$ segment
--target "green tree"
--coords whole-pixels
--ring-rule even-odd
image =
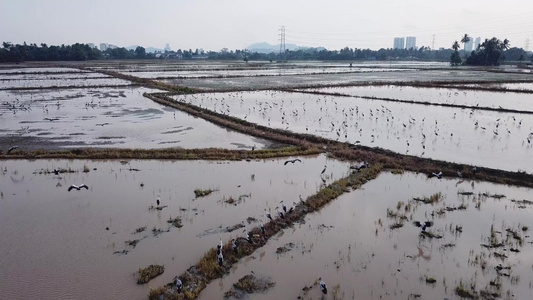
[[[503,60],[503,52],[509,48],[511,43],[506,39],[502,42],[494,36],[491,40],[487,39],[479,46],[477,50],[473,52],[471,56],[467,59],[466,64],[471,65],[477,65],[494,66],[499,65],[500,60]]]
[[[462,59],[461,58],[458,49],[459,51],[460,46],[458,41],[455,41],[452,46],[452,49],[455,51],[451,54],[450,59],[450,63],[452,66],[456,66],[461,64],[462,63]]]
[[[136,58],[140,59],[144,59],[146,56],[146,51],[144,47],[138,46],[137,46],[135,50],[135,54]]]

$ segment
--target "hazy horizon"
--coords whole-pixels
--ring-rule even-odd
[[[374,1],[370,3],[344,0],[330,1],[309,0],[260,2],[239,0],[229,2],[210,0],[162,0],[157,2],[135,1],[106,1],[98,0],[87,2],[60,0],[39,1],[35,0],[0,0],[0,27],[5,29],[0,32],[0,41],[18,44],[29,43],[55,45],[81,43],[108,43],[123,47],[138,45],[145,47],[164,48],[167,42],[172,49],[200,49],[218,51],[223,48],[234,49],[243,49],[255,43],[266,42],[273,45],[279,44],[279,30],[282,25],[286,28],[286,42],[304,47],[324,47],[331,50],[337,50],[345,47],[371,49],[392,48],[394,37],[416,36],[418,46],[432,46],[435,34],[434,48],[450,48],[453,42],[466,33],[472,37],[509,39],[512,47],[526,48],[526,39],[532,39],[533,2],[518,0],[508,5],[502,5],[501,1],[487,0],[483,4],[454,0],[441,3],[418,0],[406,0]]]

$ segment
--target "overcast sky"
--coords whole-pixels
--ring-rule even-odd
[[[31,43],[54,45],[80,43],[110,43],[123,47],[134,45],[163,48],[168,42],[173,50],[200,48],[217,51],[225,47],[231,49],[243,49],[256,42],[279,43],[279,27],[286,26],[286,42],[309,47],[323,46],[329,49],[340,49],[344,47],[377,49],[392,47],[394,36],[416,36],[418,46],[431,46],[435,35],[434,48],[445,47],[450,48],[453,42],[466,33],[474,37],[489,38],[495,36],[501,39],[508,38],[512,47],[526,47],[526,39],[531,39],[529,50],[533,49],[533,0],[487,0],[483,1],[463,0],[361,0],[187,0],[0,0],[0,42]]]

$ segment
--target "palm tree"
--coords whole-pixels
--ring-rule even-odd
[[[502,49],[505,50],[509,49],[510,45],[510,43],[508,39],[504,39],[504,40],[501,45],[502,45]]]
[[[466,58],[466,54],[467,56],[466,49],[466,43],[468,43],[472,38],[467,35],[469,34],[465,34],[462,38],[460,42],[464,44],[463,48],[464,46],[464,50],[465,60]]]
[[[459,41],[455,41],[452,46],[452,48],[454,51],[458,51],[458,50],[460,47],[459,43],[457,42]]]
[[[452,46],[452,48],[454,51],[451,56],[450,59],[450,63],[452,66],[456,66],[462,63],[462,61],[460,56],[458,50],[460,47],[460,46],[458,41],[455,41]]]

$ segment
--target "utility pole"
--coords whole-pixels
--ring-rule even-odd
[[[525,47],[525,51],[529,51],[529,49],[530,39],[526,39]]]
[[[285,26],[281,26],[279,30],[280,51],[280,60],[283,61],[285,56],[286,49],[285,40]]]
[[[435,34],[433,34],[432,37],[432,50],[435,50]]]

